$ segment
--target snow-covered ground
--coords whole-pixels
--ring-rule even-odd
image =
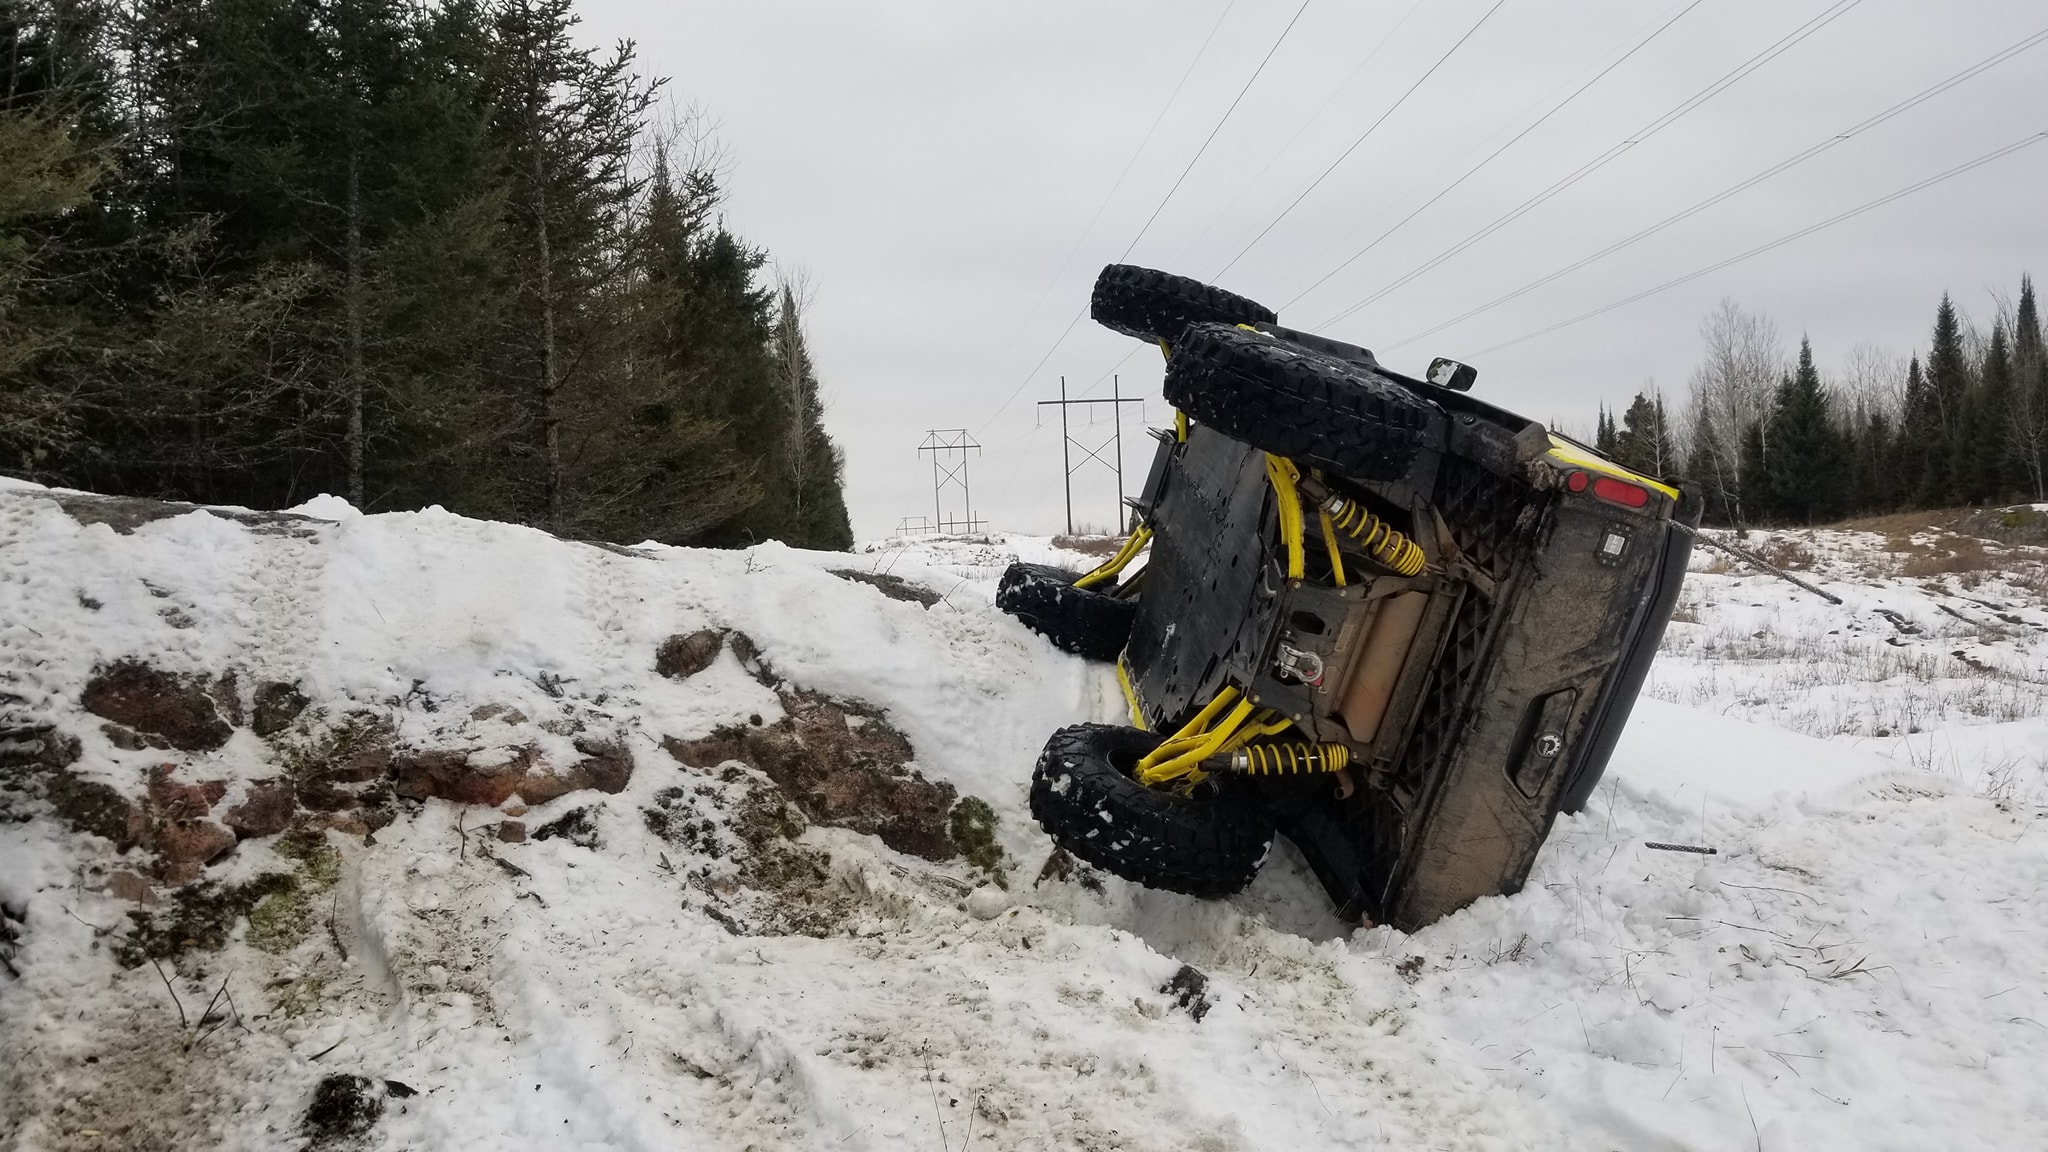
[[[1282,850],[1243,897],[1209,904],[1092,875],[1039,879],[1049,848],[1024,807],[1030,763],[1052,728],[1123,712],[1112,675],[1055,651],[991,607],[994,578],[1011,559],[1068,560],[1041,537],[887,541],[856,554],[601,548],[436,512],[364,516],[324,498],[292,524],[247,524],[196,511],[121,531],[68,516],[42,489],[0,486],[0,730],[54,725],[82,742],[71,774],[139,799],[152,766],[227,785],[223,808],[291,765],[293,740],[362,710],[414,747],[532,747],[561,759],[579,733],[617,737],[637,765],[623,792],[576,791],[518,815],[533,829],[585,808],[579,834],[504,844],[488,833],[505,814],[430,798],[373,835],[316,832],[324,847],[253,837],[206,871],[225,884],[295,867],[319,898],[284,946],[240,921],[223,949],[175,949],[159,966],[118,964],[138,907],[102,887],[136,857],[19,802],[0,830],[1,955],[0,1144],[8,1148],[1227,1149],[1308,1148],[1895,1149],[2048,1147],[2048,828],[2046,824],[2048,625],[2035,560],[2007,555],[2007,571],[1904,575],[1879,536],[1821,532],[1800,538],[1841,607],[1703,553],[1647,693],[1592,804],[1559,824],[1522,894],[1484,901],[1414,935],[1335,923],[1315,882]],[[732,833],[766,785],[757,773],[686,768],[662,746],[779,719],[772,681],[869,705],[912,742],[918,770],[993,808],[1008,890],[963,860],[933,864],[842,828],[811,826],[786,851],[817,865],[815,882],[755,897],[795,902],[812,934],[776,935],[734,920],[747,880]],[[79,702],[95,671],[131,657],[170,673],[296,683],[314,707],[269,740],[241,727],[211,752],[122,747]],[[365,1076],[383,1113],[357,1137],[312,1138],[303,1121],[318,1083],[335,1073]],[[724,648],[710,668],[680,681],[654,673],[662,642],[707,627],[746,633],[773,676]],[[943,597],[927,609],[830,570],[897,576]],[[1205,1015],[1165,989],[1185,964],[1208,976]],[[1650,850],[1646,840],[1716,847],[1713,856]]]

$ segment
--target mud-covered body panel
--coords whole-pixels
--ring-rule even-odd
[[[1417,532],[1440,520],[1430,571],[1411,579],[1357,572],[1348,588],[1282,578],[1272,493],[1259,452],[1197,425],[1185,443],[1164,442],[1141,504],[1155,534],[1145,590],[1124,661],[1148,726],[1174,727],[1228,683],[1293,717],[1305,736],[1349,743],[1360,788],[1341,800],[1322,779],[1261,782],[1260,791],[1281,829],[1302,850],[1343,915],[1413,929],[1483,896],[1518,890],[1559,811],[1577,807],[1598,780],[1670,613],[1691,539],[1673,520],[1697,522],[1698,510],[1654,492],[1644,508],[1625,508],[1562,485],[1570,469],[1544,454],[1550,440],[1536,426],[1478,400],[1405,380],[1449,413],[1445,450],[1420,454],[1408,476],[1355,486],[1393,508],[1414,508]],[[1337,714],[1352,642],[1369,628],[1374,603],[1397,591],[1428,594],[1374,739],[1358,741]],[[1312,687],[1275,673],[1275,654],[1281,644],[1315,652],[1338,668],[1330,683]]]

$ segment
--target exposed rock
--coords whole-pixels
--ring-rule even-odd
[[[250,726],[257,735],[267,738],[285,730],[304,712],[310,702],[295,683],[272,681],[259,684],[255,690],[253,713]]]
[[[174,779],[175,764],[162,764],[152,769],[149,776],[147,792],[153,815],[162,820],[178,821],[199,819],[209,816],[214,805],[226,794],[227,786],[224,781],[216,780],[187,783]]]
[[[297,805],[294,789],[285,781],[272,779],[250,783],[242,802],[229,809],[221,821],[241,838],[274,835],[289,826]]]
[[[174,886],[186,884],[198,878],[206,865],[233,848],[237,842],[235,834],[222,825],[206,819],[160,821],[153,830],[153,839],[158,855],[158,873],[164,884]]]
[[[134,661],[124,661],[99,671],[88,683],[81,699],[85,709],[144,734],[160,737],[172,747],[184,751],[205,751],[219,748],[232,735],[232,728],[222,717],[205,678],[174,676]]]
[[[403,753],[396,760],[397,781],[394,788],[398,795],[415,799],[440,798],[459,803],[492,806],[500,805],[517,790],[534,758],[533,749],[525,748],[499,763],[473,764],[474,754],[462,749],[420,750]]]
[[[554,767],[541,759],[539,750],[532,745],[487,753],[462,750],[428,750],[406,753],[398,758],[396,791],[399,795],[417,799],[436,797],[456,802],[496,807],[516,795],[527,805],[542,804],[574,791],[595,790],[615,794],[625,789],[634,768],[630,752],[617,740],[579,740],[574,745],[584,758],[566,766]]]
[[[722,728],[701,740],[666,739],[663,747],[684,764],[706,768],[728,760],[739,760],[767,774],[813,822],[876,835],[892,849],[933,860],[951,859],[957,852],[948,836],[947,819],[957,794],[949,784],[929,781],[908,766],[914,755],[908,740],[886,724],[880,714],[863,706],[800,690],[781,693],[786,716],[772,725]]]
[[[517,820],[504,820],[499,823],[496,834],[499,841],[509,843],[521,843],[527,840],[527,830],[524,822]]]
[[[111,744],[120,749],[128,751],[137,751],[151,745],[142,735],[125,726],[109,722],[101,724],[101,731]],[[168,747],[163,741],[157,740],[156,747]]]
[[[885,597],[906,602],[916,603],[928,609],[939,603],[944,598],[933,590],[888,573],[866,572],[848,569],[828,569],[829,574],[851,581],[866,584],[878,589]]]
[[[146,812],[110,786],[78,777],[69,770],[83,752],[78,739],[48,725],[26,728],[0,729],[0,818],[13,812],[15,796],[46,803],[64,822],[77,831],[103,836],[124,851],[143,842],[150,826]]]
[[[780,676],[768,662],[752,639],[743,632],[732,630],[724,634],[736,659],[744,670],[760,684],[780,692]]]
[[[570,774],[576,779],[588,781],[577,786],[591,788],[610,794],[616,794],[624,790],[630,780],[634,767],[633,757],[623,743],[615,740],[577,740],[573,746],[587,758],[570,767]],[[530,796],[522,796],[529,804],[541,802]]]
[[[507,725],[514,726],[527,723],[529,718],[522,712],[505,704],[489,703],[478,707],[470,712],[470,719],[478,721],[496,719]]]
[[[723,647],[724,634],[716,630],[706,629],[684,635],[670,636],[657,650],[655,668],[658,674],[673,679],[685,679],[705,670],[713,663]]]
[[[157,904],[157,894],[151,879],[124,869],[115,871],[108,876],[104,890],[117,898],[145,905]]]
[[[238,675],[232,668],[219,678],[211,682],[207,687],[208,694],[215,704],[219,715],[232,727],[239,727],[245,724]]]

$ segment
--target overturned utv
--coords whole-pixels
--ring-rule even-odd
[[[1279,833],[1299,848],[1345,919],[1417,928],[1486,895],[1517,891],[1558,814],[1578,810],[1600,779],[1675,604],[1702,505],[1696,493],[1626,469],[1534,422],[1472,397],[1473,369],[1440,359],[1419,379],[1384,369],[1369,350],[1278,325],[1273,311],[1213,286],[1147,269],[1113,264],[1094,285],[1093,318],[1166,352],[1165,394],[1178,416],[1161,440],[1123,549],[1088,575],[1014,564],[999,584],[998,604],[1065,650],[1116,664],[1129,706],[1131,726],[1082,724],[1054,732],[1034,770],[1032,812],[1069,853],[1140,884],[1207,897],[1230,895],[1250,883]]]

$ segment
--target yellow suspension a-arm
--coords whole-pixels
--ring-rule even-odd
[[[1132,532],[1118,551],[1109,561],[1076,580],[1074,584],[1075,588],[1087,588],[1112,578],[1138,556],[1152,535],[1152,529],[1141,526]]]
[[[1329,511],[1319,509],[1319,519],[1322,536],[1331,566],[1335,586],[1341,588],[1346,586],[1346,579],[1336,535]]]
[[[1287,553],[1287,575],[1289,579],[1302,579],[1305,571],[1303,539],[1303,518],[1298,487],[1300,472],[1290,460],[1268,453],[1266,457],[1266,470],[1275,492],[1280,530]]]
[[[1139,763],[1136,775],[1139,782],[1148,786],[1156,786],[1198,770],[1197,766],[1204,760],[1220,751],[1255,709],[1249,701],[1239,701],[1217,725],[1184,744],[1171,741],[1147,756],[1146,760],[1151,760],[1173,745],[1174,750],[1169,760]]]

